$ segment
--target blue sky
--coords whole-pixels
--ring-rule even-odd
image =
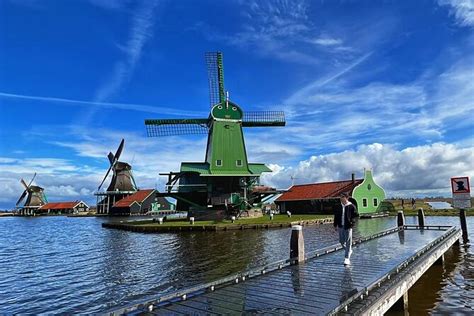
[[[246,142],[251,160],[268,163],[275,172],[264,177],[266,183],[281,188],[288,187],[293,176],[298,183],[344,179],[354,172],[361,177],[364,168],[372,168],[377,179],[391,195],[448,195],[450,176],[474,176],[474,4],[473,0],[393,1],[121,1],[116,0],[62,1],[8,0],[0,3],[0,208],[11,208],[22,190],[19,179],[38,172],[36,183],[45,187],[50,200],[82,199],[89,202],[108,165],[106,154],[115,150],[122,137],[126,139],[123,159],[132,162],[139,187],[163,187],[164,181],[157,172],[178,170],[180,161],[200,161],[204,159],[205,139],[201,137],[145,138],[144,118],[177,117],[206,117],[209,106],[204,52],[218,50],[224,52],[225,84],[232,100],[247,110],[283,109],[287,117],[287,127],[246,129]]]

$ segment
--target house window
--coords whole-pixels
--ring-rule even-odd
[[[216,162],[216,166],[222,166],[222,160],[221,159],[217,159]]]
[[[242,167],[243,163],[242,165],[242,160],[236,160],[236,166],[238,167]]]
[[[363,202],[363,207],[367,207],[368,203],[366,202],[368,202],[366,198],[364,198],[362,202]]]
[[[378,205],[378,199],[376,198],[374,198],[373,201],[374,206],[377,207]]]

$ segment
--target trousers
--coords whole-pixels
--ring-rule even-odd
[[[343,227],[339,227],[338,229],[339,235],[339,241],[344,249],[345,249],[345,258],[350,259],[350,254],[352,251],[352,228],[348,229],[344,229]]]

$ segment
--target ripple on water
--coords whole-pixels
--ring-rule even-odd
[[[211,281],[231,273],[288,258],[290,229],[170,234],[143,234],[103,229],[101,223],[108,220],[103,218],[40,217],[34,218],[8,217],[0,219],[0,314],[26,313],[30,314],[47,313],[97,313],[112,307],[129,303],[136,303],[148,298],[200,283]],[[474,266],[472,248],[466,248],[452,259],[452,267],[441,273],[438,284],[439,288],[425,305],[424,311],[441,314],[460,310],[465,313],[473,311]],[[333,244],[338,240],[331,225],[305,227],[304,233],[306,250],[311,251]],[[354,232],[354,237],[368,235],[395,225],[393,217],[359,221],[358,228]],[[445,224],[450,221],[457,225],[457,218],[434,218],[427,217],[427,221]],[[473,237],[474,221],[469,217],[468,226]],[[407,224],[416,223],[416,218],[407,217]],[[383,250],[375,255],[385,256]]]

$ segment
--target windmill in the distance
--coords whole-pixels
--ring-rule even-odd
[[[17,208],[20,215],[35,215],[37,210],[42,206],[47,203],[47,199],[44,193],[44,188],[36,185],[32,185],[33,182],[36,176],[36,172],[33,177],[28,184],[22,179],[20,181],[25,188],[24,192],[21,195],[16,204],[16,208]],[[19,205],[25,198],[26,196],[26,200],[23,206],[19,207]]]
[[[124,145],[124,139],[122,139],[116,153],[109,152],[108,157],[110,165],[106,173],[95,194],[97,197],[97,214],[110,214],[111,209],[114,204],[125,197],[135,193],[138,189],[135,182],[132,172],[132,166],[126,162],[119,161]],[[102,186],[109,175],[110,171],[112,171],[112,178],[109,185],[105,191],[101,191]]]

